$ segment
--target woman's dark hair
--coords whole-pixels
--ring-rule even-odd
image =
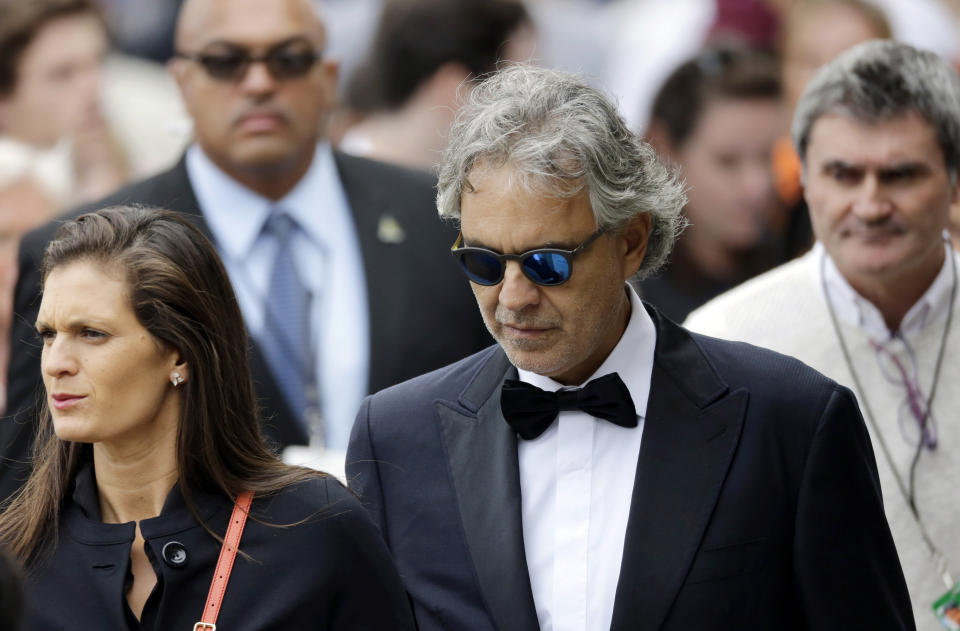
[[[655,98],[651,115],[651,121],[661,125],[670,143],[675,146],[680,146],[690,137],[708,104],[722,98],[739,100],[760,99],[778,99],[781,95],[781,83],[778,64],[775,55],[766,51],[735,44],[715,44],[707,47],[697,56],[681,65],[668,77]]]
[[[345,98],[347,105],[362,111],[395,110],[404,105],[421,84],[446,63],[460,63],[473,75],[478,76],[494,71],[502,58],[508,39],[531,20],[521,0],[388,0],[383,7],[368,56],[348,82]]]
[[[83,14],[91,14],[103,20],[99,10],[92,0],[0,0],[0,97],[9,96],[16,88],[18,77],[17,71],[22,54],[41,30],[49,23],[56,19]]]
[[[189,378],[182,386],[176,453],[180,489],[188,507],[202,525],[193,497],[197,491],[218,492],[232,499],[245,490],[261,494],[275,492],[296,481],[324,474],[283,464],[270,450],[260,431],[260,421],[249,368],[245,325],[227,274],[212,244],[184,216],[165,210],[135,206],[115,206],[84,215],[63,225],[47,247],[41,269],[44,282],[54,269],[76,262],[88,262],[124,274],[131,306],[137,318],[161,346],[176,350],[189,369]],[[55,541],[59,511],[80,465],[88,456],[85,444],[60,440],[54,433],[49,409],[43,404],[34,451],[34,470],[25,485],[0,515],[0,541],[28,568],[46,545]]]

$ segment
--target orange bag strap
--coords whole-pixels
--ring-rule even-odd
[[[200,622],[195,623],[193,631],[216,631],[216,622],[227,586],[248,514],[253,498],[253,493],[248,491],[239,495],[234,506],[215,570],[208,595]]]

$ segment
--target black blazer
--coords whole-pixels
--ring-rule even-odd
[[[766,350],[692,334],[651,310],[658,332],[654,367],[611,627],[615,631],[687,630],[914,629],[909,598],[885,516],[871,443],[851,392],[793,359]],[[501,382],[518,374],[497,345],[453,365],[367,398],[355,423],[347,458],[347,472],[386,540],[410,595],[420,630],[538,630],[524,551],[516,435],[505,422],[498,406]]]
[[[468,286],[448,252],[457,234],[455,229],[436,218],[434,180],[431,176],[372,161],[335,153],[335,162],[353,215],[364,263],[369,310],[370,355],[369,391],[373,392],[460,359],[491,343]],[[35,403],[42,390],[39,362],[40,346],[34,327],[40,300],[40,265],[45,247],[64,218],[59,219],[28,234],[21,243],[11,339],[7,416],[0,421],[0,499],[6,497],[25,480],[35,424]],[[65,219],[112,204],[137,203],[163,207],[189,215],[209,238],[213,238],[202,215],[182,158],[172,169],[128,187],[103,200],[71,212]],[[307,443],[306,431],[290,412],[256,342],[251,339],[251,369],[265,420],[265,434],[280,446]],[[402,241],[381,238],[380,224],[383,217],[393,218],[405,234]]]
[[[237,555],[217,623],[218,628],[235,631],[277,629],[314,629],[352,631],[412,630],[414,626],[406,594],[380,537],[355,497],[331,477],[298,483],[274,496],[255,498],[241,538],[240,550],[251,558]],[[189,630],[200,619],[221,546],[191,515],[177,487],[169,494],[160,516],[140,522],[146,552],[159,580],[138,624],[126,604],[125,593],[135,524],[102,524],[91,465],[79,474],[75,491],[62,510],[58,545],[50,558],[29,575],[25,584],[26,610],[23,628],[47,631],[120,630]],[[233,506],[225,497],[202,494],[195,497],[203,520],[222,538]],[[262,523],[291,524],[304,520],[303,524],[280,528]]]

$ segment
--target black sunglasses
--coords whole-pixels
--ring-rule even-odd
[[[507,261],[518,261],[525,276],[536,284],[544,286],[558,286],[568,281],[572,274],[573,259],[605,232],[607,228],[600,228],[573,250],[566,250],[551,248],[534,249],[520,254],[501,254],[482,248],[462,246],[463,239],[462,232],[451,249],[452,254],[458,259],[468,279],[477,284],[488,286],[496,285],[502,281]]]
[[[174,57],[190,60],[200,64],[211,78],[226,81],[240,81],[245,75],[251,63],[263,62],[271,76],[277,80],[301,78],[306,75],[321,58],[320,54],[311,50],[295,50],[286,44],[268,51],[265,55],[255,56],[245,49],[235,48],[224,52],[191,54],[180,52],[175,52]]]

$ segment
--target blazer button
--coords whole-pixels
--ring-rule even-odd
[[[165,562],[170,566],[176,568],[183,567],[187,562],[187,552],[185,547],[182,543],[175,541],[170,541],[163,546],[162,551],[162,555]]]

